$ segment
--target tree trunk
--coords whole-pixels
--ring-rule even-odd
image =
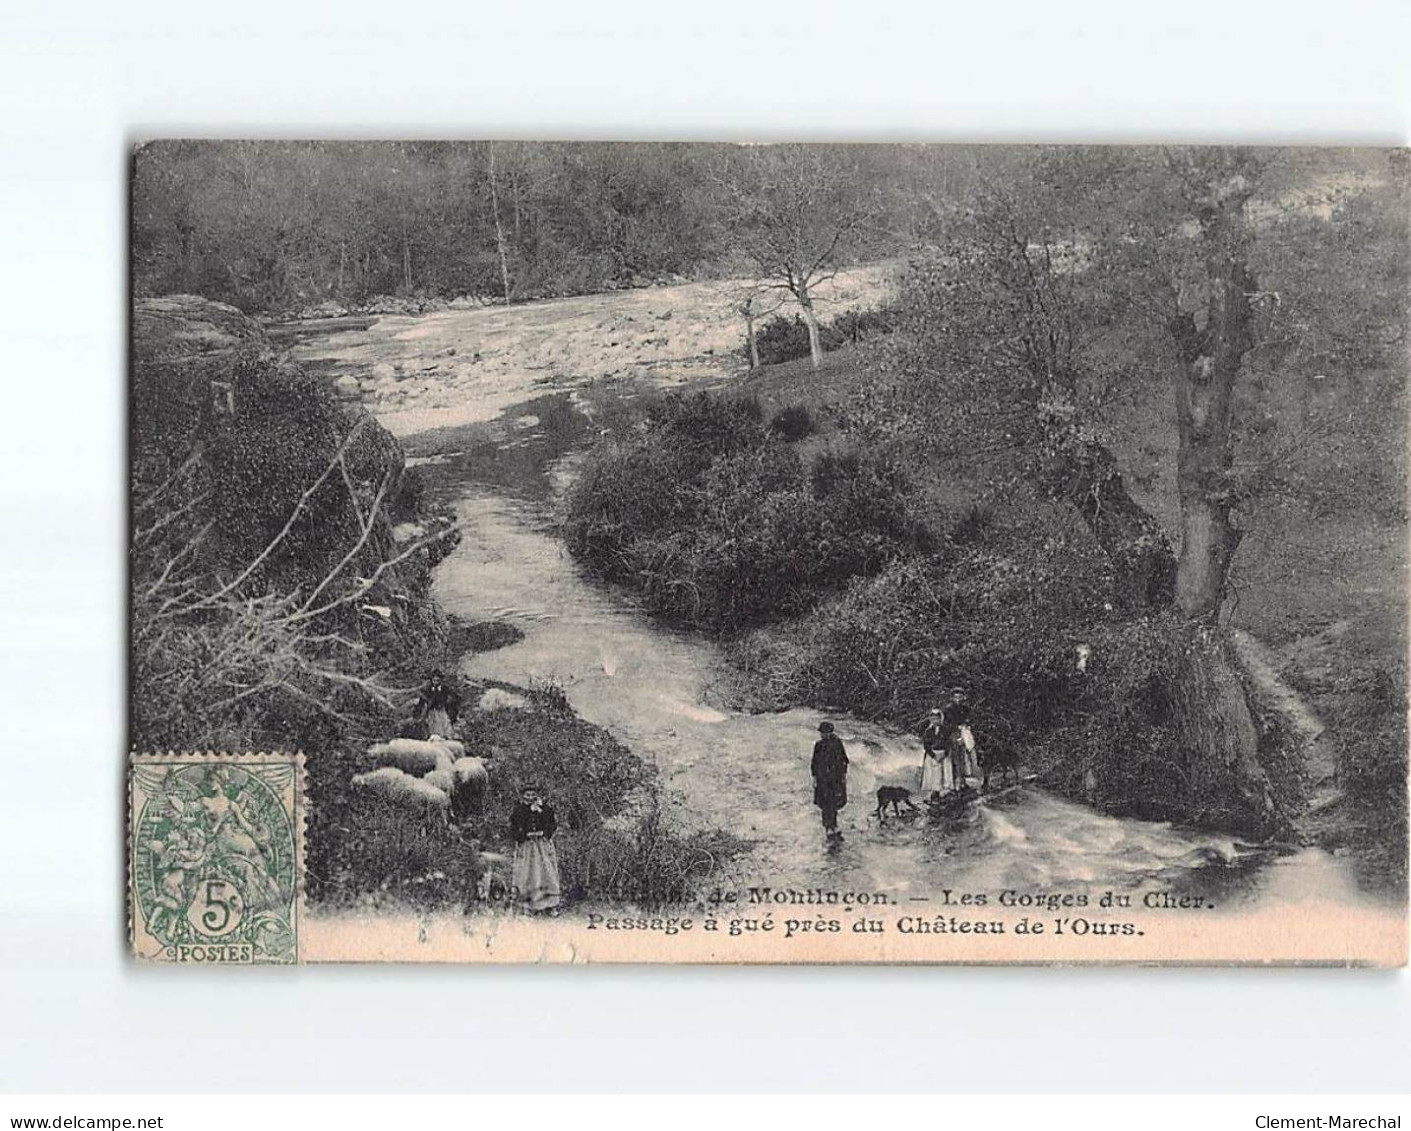
[[[1180,658],[1171,690],[1177,726],[1184,744],[1187,774],[1191,782],[1193,815],[1201,815],[1232,831],[1257,840],[1290,837],[1293,827],[1274,795],[1269,778],[1259,756],[1258,735],[1233,649],[1224,631],[1213,625],[1196,625]]]
[[[518,162],[511,167],[511,180],[514,233],[517,249],[522,247],[522,234],[521,230],[522,216],[520,181]]]
[[[740,309],[746,320],[748,353],[751,371],[760,369],[760,362],[755,329],[754,300],[751,296],[745,300]]]
[[[412,288],[412,274],[410,250],[408,236],[405,228],[403,226],[402,241],[404,286],[407,294],[410,295]]]
[[[504,301],[507,306],[511,301],[511,287],[506,248],[506,241],[498,207],[498,194],[494,145],[492,141],[489,145],[489,171],[492,209],[502,281]]]
[[[799,302],[808,333],[812,368],[816,371],[820,368],[823,358],[819,326],[813,305],[812,299],[806,287],[800,287],[796,296]]]
[[[1128,611],[1166,607],[1172,602],[1176,576],[1176,557],[1165,532],[1155,518],[1130,496],[1113,455],[1079,421],[1069,390],[1056,384],[1045,389],[1036,407],[1042,435],[1040,485],[1051,498],[1069,504],[1077,511],[1114,569],[1114,603]]]
[[[1234,491],[1230,473],[1233,459],[1230,431],[1230,417],[1234,385],[1245,353],[1253,345],[1252,316],[1248,295],[1254,285],[1242,263],[1222,263],[1224,274],[1207,309],[1198,315],[1183,313],[1172,322],[1181,364],[1174,384],[1179,434],[1177,479],[1182,519],[1182,545],[1177,578],[1177,602],[1190,618],[1213,623],[1224,599],[1226,577],[1242,534],[1233,524]]]
[[[1248,235],[1244,209],[1253,187],[1241,173],[1222,170],[1194,189],[1192,207],[1199,225],[1205,279],[1193,310],[1178,310],[1170,324],[1179,363],[1174,385],[1179,434],[1178,487],[1182,517],[1182,545],[1177,578],[1177,604],[1190,619],[1212,624],[1219,616],[1229,568],[1242,533],[1232,524],[1236,491],[1231,475],[1233,456],[1230,422],[1234,388],[1246,353],[1255,345],[1251,296],[1257,288],[1246,262]]]
[[[1177,476],[1183,538],[1174,582],[1177,608],[1197,634],[1196,644],[1185,651],[1176,685],[1177,718],[1195,779],[1213,772],[1226,775],[1246,814],[1233,822],[1250,836],[1287,836],[1291,825],[1275,798],[1259,755],[1257,729],[1226,633],[1219,623],[1230,566],[1242,534],[1232,520],[1237,494],[1231,475],[1233,459],[1230,419],[1234,388],[1246,353],[1255,345],[1250,297],[1257,288],[1246,264],[1248,232],[1244,209],[1253,187],[1241,172],[1224,167],[1201,179],[1190,178],[1192,209],[1199,224],[1204,276],[1193,309],[1179,311],[1169,323],[1178,356],[1175,391],[1179,438]]]

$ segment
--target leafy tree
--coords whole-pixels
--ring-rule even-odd
[[[1263,451],[1236,452],[1244,433],[1236,408],[1259,360],[1286,352],[1277,314],[1318,301],[1308,279],[1285,276],[1277,298],[1255,272],[1271,263],[1265,242],[1276,214],[1308,212],[1303,192],[1319,172],[1283,154],[1239,149],[1036,151],[941,216],[939,246],[915,259],[904,294],[902,334],[885,360],[893,379],[874,386],[855,414],[860,425],[927,444],[985,470],[995,487],[1024,478],[1050,498],[1073,506],[1112,565],[1118,602],[1128,614],[1174,616],[1167,698],[1192,763],[1222,772],[1242,800],[1244,826],[1265,835],[1288,827],[1258,758],[1256,727],[1220,618],[1249,503],[1267,480]],[[1153,375],[1170,383],[1182,551],[1177,558],[1159,521],[1130,494],[1103,427],[1110,403]]]

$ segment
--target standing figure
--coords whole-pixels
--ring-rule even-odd
[[[520,797],[511,814],[510,829],[515,845],[513,865],[513,883],[516,897],[532,912],[556,914],[562,898],[560,874],[556,850],[552,839],[557,827],[555,814],[535,784],[523,786]]]
[[[967,783],[967,779],[978,774],[974,752],[974,739],[969,726],[971,715],[962,690],[954,687],[949,704],[943,710],[942,720],[953,779],[953,788],[963,788]]]
[[[811,770],[814,783],[814,802],[821,812],[822,823],[830,842],[842,841],[842,835],[837,826],[837,812],[847,804],[846,778],[849,761],[844,746],[834,733],[834,725],[827,720],[818,724],[821,737],[814,745],[811,762]]]
[[[924,753],[921,774],[920,788],[923,799],[932,800],[942,792],[953,787],[954,781],[947,749],[947,734],[942,707],[933,707],[929,713],[927,721],[921,732]]]
[[[428,739],[434,736],[453,737],[453,727],[459,716],[461,706],[459,692],[441,671],[432,671],[416,705],[415,715],[423,730],[423,737]]]

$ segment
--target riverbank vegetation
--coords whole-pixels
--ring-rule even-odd
[[[1233,829],[1248,836],[1290,837],[1311,796],[1340,791],[1339,818],[1308,824],[1328,846],[1358,852],[1379,882],[1405,882],[1404,565],[1404,340],[1408,275],[1403,167],[1359,167],[1350,182],[1329,182],[1316,160],[1262,152],[1029,154],[973,196],[959,195],[911,258],[884,333],[828,354],[823,366],[763,365],[748,382],[768,413],[806,414],[822,428],[796,448],[853,450],[894,470],[905,513],[929,533],[929,544],[899,542],[876,568],[854,572],[762,628],[746,617],[705,616],[694,622],[724,634],[741,676],[737,694],[763,708],[810,703],[912,727],[947,687],[962,685],[977,702],[988,742],[1012,746],[1057,789],[1117,811]],[[654,557],[615,558],[592,540],[593,516],[612,524],[609,485],[636,466],[670,475],[671,434],[650,423],[628,441],[606,444],[589,463],[569,512],[569,547],[603,575],[649,593]],[[1227,636],[1231,623],[1247,626],[1279,648],[1285,676],[1313,698],[1337,750],[1326,778],[1260,685],[1236,661]],[[770,512],[770,482],[738,513],[716,508],[708,479],[698,476],[691,507],[666,506],[652,518],[652,547],[693,546],[699,515],[719,517],[711,539],[726,546]],[[732,574],[693,573],[692,604],[718,608]],[[648,607],[681,615],[649,595]]]
[[[929,533],[907,506],[910,492],[900,468],[888,459],[852,449],[824,450],[804,458],[787,437],[807,431],[797,413],[766,423],[759,403],[751,398],[698,395],[657,399],[626,435],[598,449],[571,493],[564,530],[570,550],[605,578],[632,586],[651,611],[677,624],[717,631],[734,631],[800,613],[854,578],[876,574],[899,556],[930,544]]]
[[[135,749],[304,750],[309,774],[308,894],[315,903],[459,908],[476,897],[481,848],[507,853],[508,809],[524,781],[541,781],[560,808],[565,881],[572,898],[617,898],[646,904],[683,898],[740,849],[729,836],[667,830],[661,820],[660,786],[652,769],[601,730],[578,719],[555,688],[506,689],[524,709],[468,709],[456,733],[471,751],[492,757],[494,774],[486,812],[454,826],[351,786],[351,776],[370,767],[366,747],[408,730],[411,706],[428,669],[454,670],[466,652],[505,646],[519,637],[512,625],[450,622],[430,596],[431,571],[459,538],[448,514],[432,501],[417,469],[407,470],[399,443],[367,415],[282,356],[251,321],[232,308],[188,296],[138,302],[134,314],[132,387],[131,742]]]
[[[516,706],[469,710],[456,727],[455,736],[490,764],[491,783],[482,812],[454,823],[421,817],[351,784],[351,775],[374,768],[377,761],[359,749],[310,762],[310,792],[315,799],[309,831],[308,887],[311,899],[328,907],[379,910],[471,910],[502,905],[509,878],[506,867],[485,854],[513,855],[507,832],[511,810],[525,783],[538,783],[556,809],[560,827],[555,837],[566,897],[573,901],[620,901],[646,907],[687,900],[719,877],[747,845],[729,834],[710,830],[682,831],[663,818],[663,798],[656,768],[572,711],[561,691],[550,683],[526,688],[491,681],[471,687],[472,697],[497,689]]]

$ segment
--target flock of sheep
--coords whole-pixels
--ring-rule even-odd
[[[354,775],[351,780],[354,785],[374,791],[390,802],[410,808],[425,816],[435,813],[444,821],[481,811],[488,786],[488,768],[485,759],[466,755],[463,743],[433,734],[428,740],[398,738],[369,747],[369,753],[381,763],[378,768]]]

